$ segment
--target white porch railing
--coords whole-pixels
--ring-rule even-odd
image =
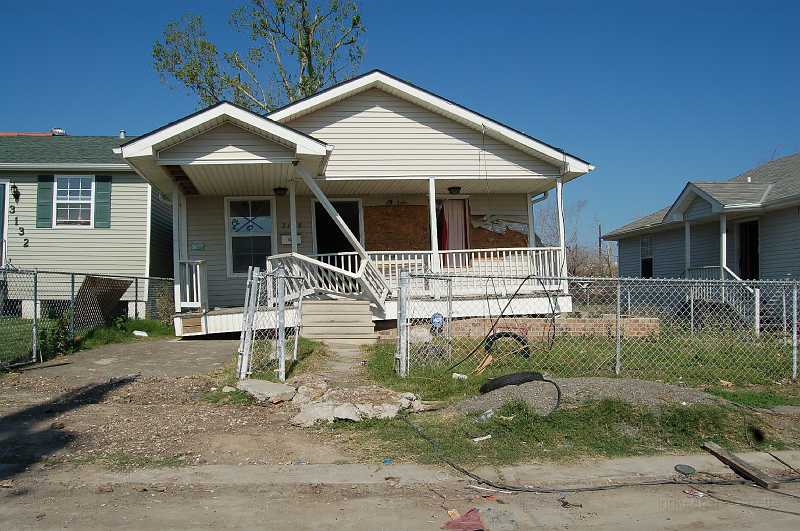
[[[357,268],[355,259],[340,260],[338,263],[355,270],[347,269],[297,253],[286,253],[268,257],[268,268],[273,269],[282,265],[291,278],[287,281],[287,299],[300,296],[306,290],[344,295],[357,295],[370,300],[382,309],[390,289],[387,283],[371,261],[359,261]]]
[[[176,278],[179,290],[179,310],[208,310],[207,267],[205,260],[179,260],[178,265],[179,269]]]
[[[457,294],[480,293],[485,289],[487,276],[517,276],[522,277],[530,275],[545,278],[546,289],[558,289],[562,287],[556,279],[560,276],[560,267],[562,262],[561,249],[557,247],[540,247],[536,248],[512,248],[448,250],[438,252],[439,273],[461,276],[453,283]],[[395,291],[399,284],[400,271],[407,271],[414,275],[434,272],[433,251],[371,251],[367,254],[377,270],[386,280],[390,289]],[[310,255],[316,260],[347,271],[357,271],[361,264],[361,258],[354,252]],[[531,286],[538,290],[541,285],[532,283]]]
[[[684,277],[693,280],[705,280],[710,281],[693,288],[693,295],[696,300],[726,304],[735,310],[742,319],[755,321],[757,330],[760,311],[760,295],[757,289],[753,288],[727,267],[713,266],[703,266],[701,267],[692,267],[684,271]],[[713,282],[715,281],[727,281],[725,282]]]

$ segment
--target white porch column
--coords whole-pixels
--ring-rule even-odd
[[[559,275],[565,278],[568,273],[566,259],[565,228],[563,200],[563,180],[559,177],[556,181],[556,197],[558,221],[560,254]]]
[[[175,312],[181,312],[181,287],[182,277],[181,260],[188,260],[188,233],[186,221],[186,199],[182,192],[176,186],[173,190],[172,195],[173,257],[174,296]]]
[[[723,281],[725,278],[725,269],[727,266],[726,256],[727,258],[727,215],[722,214],[719,221],[720,239],[720,277]]]
[[[297,223],[296,200],[296,182],[292,179],[289,183],[289,201],[291,241],[291,247],[292,253],[298,253]]]
[[[436,207],[436,200],[435,177],[429,177],[428,182],[429,208],[430,234],[430,246],[432,253],[430,265],[432,271],[435,273],[440,271],[440,260],[438,244],[438,225]]]
[[[367,253],[356,235],[354,234],[327,197],[318,186],[313,177],[306,169],[299,165],[294,167],[296,174],[300,175],[304,182],[320,203],[346,238],[355,251],[363,260],[369,260]]]
[[[684,250],[685,256],[685,269],[684,276],[688,278],[690,267],[691,269],[691,227],[689,222],[685,220],[684,224],[685,240]]]

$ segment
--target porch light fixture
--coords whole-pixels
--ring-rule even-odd
[[[288,191],[288,189],[284,187],[277,187],[273,189],[274,194],[277,196],[282,197],[286,195]]]
[[[452,195],[459,195],[461,192],[461,187],[459,186],[448,187],[448,192]]]

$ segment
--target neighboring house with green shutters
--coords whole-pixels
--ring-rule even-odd
[[[172,277],[172,212],[169,200],[140,177],[112,150],[125,140],[115,136],[73,136],[55,133],[0,133],[0,186],[3,214],[0,218],[3,237],[2,264],[18,268],[132,276]]]

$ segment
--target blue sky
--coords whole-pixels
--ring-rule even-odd
[[[687,179],[724,179],[778,156],[800,151],[800,2],[752,1],[595,2],[365,1],[361,10],[367,30],[364,69],[381,68],[595,163],[597,170],[565,187],[568,206],[587,201],[579,219],[582,239],[590,241],[600,221],[606,231],[670,203]],[[204,15],[210,33],[224,49],[243,41],[227,27],[227,14],[236,3],[214,1],[13,2],[3,6],[0,27],[5,45],[0,62],[0,130],[45,130],[58,125],[73,134],[114,134],[123,127],[131,134],[144,132],[196,109],[195,97],[163,85],[152,68],[151,47],[166,23],[188,12]]]

